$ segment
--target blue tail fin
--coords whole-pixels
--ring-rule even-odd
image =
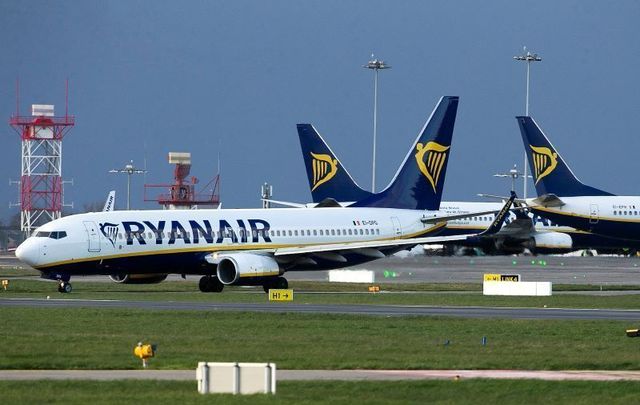
[[[441,98],[419,135],[416,139],[391,183],[388,187],[381,192],[370,196],[351,205],[357,207],[383,207],[392,208],[438,210],[441,200],[447,165],[449,159],[451,143],[459,99],[455,96],[446,96]]]
[[[317,203],[329,198],[339,201],[359,201],[371,195],[371,193],[359,187],[315,128],[310,124],[298,124],[297,128],[313,202]]]
[[[523,140],[534,182],[538,196],[549,194],[554,194],[559,197],[586,196],[605,196],[613,194],[585,185],[577,179],[560,155],[532,118],[527,116],[518,116],[517,119]]]

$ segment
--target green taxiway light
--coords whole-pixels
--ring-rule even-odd
[[[512,262],[513,265],[516,265],[517,263],[516,259],[515,261],[514,259]]]

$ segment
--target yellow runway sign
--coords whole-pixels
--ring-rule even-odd
[[[269,292],[269,301],[293,301],[294,295],[293,289],[270,289]]]

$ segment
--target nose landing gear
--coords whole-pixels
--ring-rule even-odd
[[[70,282],[66,281],[60,281],[58,285],[58,291],[61,293],[70,293],[72,290],[72,286]]]

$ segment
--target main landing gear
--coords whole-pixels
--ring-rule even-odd
[[[268,293],[270,288],[271,289],[288,289],[288,282],[286,278],[282,277],[278,277],[270,279],[263,284],[263,288],[266,293]]]
[[[199,288],[201,292],[218,292],[216,293],[222,292],[224,286],[217,277],[207,276],[202,276],[199,282]]]
[[[58,285],[58,291],[61,293],[70,293],[72,290],[72,286],[70,282],[66,281],[60,281]]]

